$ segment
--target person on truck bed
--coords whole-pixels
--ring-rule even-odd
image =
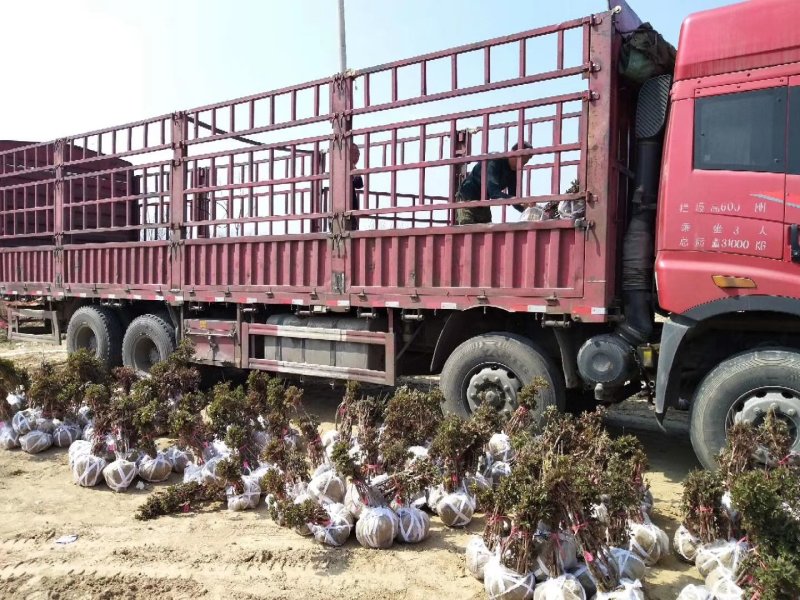
[[[351,210],[361,210],[358,191],[364,189],[364,182],[361,175],[352,176],[352,197]],[[350,146],[350,153],[351,169],[355,168],[360,158],[360,149],[354,142]],[[349,230],[358,230],[358,217],[350,216],[349,221]]]
[[[486,168],[487,186],[486,194],[489,199],[511,198],[517,195],[517,169],[523,167],[530,159],[529,155],[519,160],[515,157],[510,158],[506,157],[488,160]],[[462,183],[456,195],[455,202],[477,201],[481,199],[481,188],[482,166],[480,161]],[[462,225],[492,222],[491,208],[487,206],[456,210],[456,224]],[[521,213],[525,207],[521,205],[513,205]],[[533,147],[528,143],[523,141],[523,148],[528,149]],[[516,151],[519,144],[514,144],[511,150]]]

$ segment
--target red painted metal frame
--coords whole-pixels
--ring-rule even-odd
[[[20,227],[13,238],[0,234],[0,293],[6,296],[87,297],[251,304],[316,305],[458,310],[491,305],[511,311],[572,315],[588,321],[603,322],[613,298],[616,265],[615,64],[616,43],[611,15],[606,13],[311,82],[46,143],[0,148],[0,194],[13,199],[0,205],[2,219],[17,209],[12,195],[28,194]],[[499,157],[535,159],[518,173],[518,199],[454,204],[455,186],[466,166]],[[516,222],[508,205],[580,198],[589,198],[585,227],[568,221]],[[441,104],[469,96],[561,81],[574,91],[506,104],[486,100],[483,108],[465,110]],[[527,43],[540,37],[555,42],[555,69],[533,73]],[[453,226],[454,209],[489,205],[500,220],[492,225]],[[459,85],[459,58],[481,54],[483,83]],[[491,67],[496,48],[511,48],[518,58],[515,70],[507,77]],[[450,85],[434,93],[430,72],[434,64],[450,64]],[[568,33],[579,35],[584,48],[576,64],[565,63]],[[399,84],[404,69],[419,69],[419,92],[408,95]],[[391,111],[415,106],[428,110],[426,117],[398,121]],[[365,178],[358,210],[351,205],[353,176]],[[511,151],[511,145],[542,133],[547,138],[530,149]],[[564,194],[569,171],[578,175],[580,192]],[[361,146],[363,165],[351,164],[350,145]],[[391,82],[387,100],[377,100],[381,77]],[[564,141],[569,122],[577,123],[577,139]],[[489,143],[490,134],[503,139],[499,152]],[[533,183],[540,177],[549,178],[543,194]],[[435,190],[427,175],[449,181]],[[358,220],[360,229],[350,230],[351,218]],[[405,178],[414,176],[417,184],[409,188]],[[17,247],[28,235],[35,243]],[[371,126],[357,126],[369,114]],[[243,363],[257,361],[243,353]]]

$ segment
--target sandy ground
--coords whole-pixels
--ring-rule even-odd
[[[0,599],[212,598],[240,599],[261,598],[436,599],[440,598],[485,599],[482,584],[465,573],[463,551],[471,534],[481,532],[485,520],[479,515],[466,530],[447,529],[434,517],[430,539],[421,544],[382,551],[363,550],[352,538],[343,549],[328,549],[275,525],[267,518],[264,508],[243,513],[212,511],[139,522],[132,517],[136,508],[153,489],[180,480],[175,474],[170,482],[117,495],[106,488],[84,489],[72,484],[65,450],[53,449],[34,457],[19,451],[0,452]],[[687,439],[685,414],[677,414],[668,419],[669,435],[658,431],[645,403],[627,403],[613,410],[608,423],[614,430],[637,433],[646,446],[652,467],[648,476],[655,500],[654,521],[671,536],[678,525],[680,484],[686,473],[697,465]],[[673,600],[684,585],[701,581],[695,568],[670,556],[648,572],[645,585],[651,600]],[[53,346],[2,343],[0,355],[33,367],[45,356],[52,361],[63,357],[63,350]],[[306,387],[309,408],[330,425],[339,394],[326,386]],[[78,534],[78,541],[62,547],[54,541],[66,534]]]

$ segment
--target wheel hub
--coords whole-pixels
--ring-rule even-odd
[[[796,452],[800,452],[800,397],[794,392],[787,390],[771,390],[758,392],[746,399],[741,409],[734,417],[734,422],[746,422],[755,425],[762,423],[769,412],[773,411],[776,417],[788,425],[790,435],[794,441],[791,449]]]
[[[467,399],[472,412],[486,402],[500,411],[513,412],[516,408],[516,396],[521,387],[519,379],[511,372],[500,366],[484,367],[473,374],[470,379],[467,391]]]

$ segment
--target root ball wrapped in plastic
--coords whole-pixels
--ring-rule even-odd
[[[595,595],[594,600],[645,600],[645,597],[641,582],[637,580],[622,579],[619,586],[614,590],[610,592],[599,592]]]
[[[507,462],[513,458],[513,450],[510,438],[506,433],[496,433],[491,436],[486,448],[494,461],[498,461]]]
[[[137,468],[136,463],[122,459],[117,459],[106,466],[102,471],[104,479],[109,488],[116,492],[121,492],[126,490],[131,485],[137,474]]]
[[[252,478],[242,478],[242,491],[240,492],[232,486],[226,487],[227,506],[229,511],[240,511],[253,509],[257,508],[261,498],[261,489],[257,481]]]
[[[144,456],[138,464],[138,474],[140,478],[148,482],[162,482],[169,478],[172,471],[172,464],[163,453],[158,452],[155,457]]]
[[[39,431],[47,433],[52,435],[56,427],[55,423],[52,418],[37,417],[35,424],[35,429]]]
[[[399,518],[391,509],[384,507],[365,508],[356,524],[356,538],[363,547],[377,549],[385,549],[392,546],[397,535],[399,527]]]
[[[748,545],[744,542],[732,540],[730,541],[718,540],[709,544],[702,545],[698,550],[695,559],[695,565],[702,576],[706,577],[715,569],[720,566],[730,571],[731,573],[736,574],[741,563],[749,549]]]
[[[187,466],[191,461],[190,454],[174,446],[167,449],[164,453],[166,458],[170,463],[173,471],[176,473],[183,473]]]
[[[6,450],[11,450],[20,447],[19,434],[10,426],[4,424],[0,424],[0,448]]]
[[[71,468],[77,457],[91,453],[92,444],[90,442],[83,440],[77,440],[70,445],[68,452],[68,460]]]
[[[53,444],[53,438],[51,434],[39,431],[32,431],[19,437],[19,442],[23,451],[30,454],[37,454],[50,448]]]
[[[532,600],[534,596],[535,580],[533,573],[521,574],[504,566],[498,556],[493,556],[486,564],[484,570],[484,588],[490,600]]]
[[[701,585],[689,584],[682,589],[676,600],[714,600],[710,592],[706,586]]]
[[[320,439],[323,446],[326,449],[332,446],[339,440],[340,436],[338,431],[334,430],[330,430],[322,434]]]
[[[430,527],[430,519],[428,515],[417,508],[411,507],[401,507],[395,511],[399,520],[399,525],[397,533],[397,541],[404,543],[418,543],[423,541],[428,538]]]
[[[702,544],[701,540],[690,532],[684,525],[680,525],[676,530],[673,539],[673,548],[680,558],[688,562],[694,563],[696,556],[698,550]]]
[[[616,564],[619,575],[621,579],[625,579],[633,581],[643,579],[646,572],[646,566],[643,560],[634,553],[626,549],[614,547],[610,549],[610,553]]]
[[[596,584],[587,565],[581,561],[577,566],[568,573],[573,576],[581,585],[585,591],[587,598],[591,598],[596,594],[597,590]]]
[[[335,547],[342,546],[350,538],[355,521],[353,517],[341,503],[331,503],[324,507],[329,516],[328,522],[324,524],[315,524],[311,526],[312,533],[316,541],[322,544]]]
[[[534,572],[537,580],[542,581],[555,576],[560,573],[572,570],[578,566],[577,551],[577,544],[574,536],[571,533],[560,532],[549,534],[543,544],[543,550],[537,558],[537,567]],[[543,553],[552,554],[556,557],[558,573],[551,573],[548,567],[542,557]]]
[[[436,511],[444,524],[449,527],[463,527],[467,525],[471,522],[475,508],[475,499],[465,491],[461,490],[446,495],[439,500],[436,506]]]
[[[537,585],[533,596],[534,600],[586,600],[586,592],[576,578],[571,575],[566,574],[558,577],[549,579]]]
[[[469,573],[478,580],[483,581],[484,577],[484,570],[486,565],[493,556],[492,552],[488,549],[482,537],[480,536],[472,536],[466,547],[466,567]]]
[[[69,448],[76,441],[80,439],[81,430],[77,425],[61,424],[54,429],[53,434],[54,445],[61,448]]]
[[[333,503],[341,504],[344,500],[345,494],[345,481],[332,470],[328,470],[312,478],[308,485],[307,492],[322,505]]]
[[[369,506],[379,506],[382,502],[379,492],[370,486],[363,487],[364,493],[353,482],[347,483],[343,505],[352,514],[355,519],[360,519],[363,512]]]
[[[511,472],[511,465],[502,461],[498,461],[493,463],[488,472],[488,476],[487,478],[493,487],[498,486],[501,480],[506,477],[510,476]]]
[[[629,522],[628,527],[630,538],[630,542],[629,549],[642,559],[646,566],[654,566],[660,561],[663,555],[663,547],[666,535],[661,529],[652,523],[641,523]],[[668,537],[666,543],[668,547]]]
[[[744,592],[737,584],[733,578],[727,578],[723,577],[711,583],[706,583],[710,596],[714,600],[745,600],[746,597]]]
[[[12,427],[20,436],[24,435],[36,429],[37,414],[31,409],[26,409],[15,413],[12,418]]]
[[[443,485],[437,485],[429,488],[427,492],[427,505],[435,514],[439,514],[437,510],[438,503],[446,494]]]
[[[83,487],[93,487],[97,485],[103,476],[103,472],[107,465],[107,461],[103,458],[86,452],[76,455],[71,462],[71,471],[74,482]]]

